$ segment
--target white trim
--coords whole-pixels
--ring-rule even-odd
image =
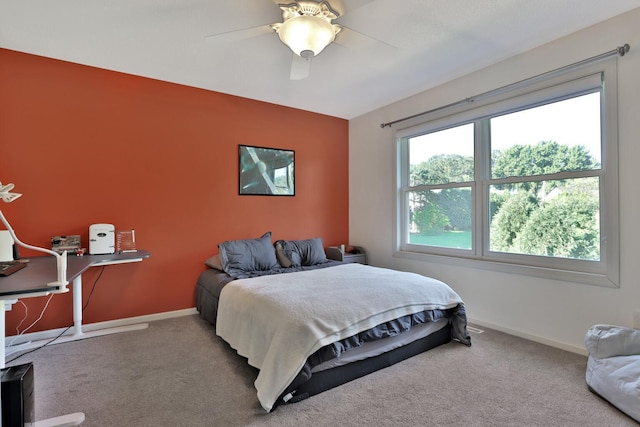
[[[575,271],[557,268],[545,267],[504,262],[498,262],[494,260],[479,259],[443,254],[430,254],[421,252],[403,251],[395,251],[392,256],[395,258],[438,263],[467,268],[472,268],[495,272],[528,276],[547,279],[614,288],[619,288],[619,285],[611,281],[609,277],[605,274],[601,274]]]
[[[586,348],[569,344],[563,342],[552,340],[536,335],[535,335],[522,331],[501,326],[493,323],[476,319],[468,318],[468,322],[472,324],[484,327],[511,335],[559,349],[586,356],[588,355]]]
[[[407,120],[406,127],[396,130],[396,191],[395,243],[392,249],[394,257],[418,260],[428,260],[433,257],[491,270],[615,288],[620,287],[619,234],[619,214],[617,108],[617,60],[599,62],[570,72],[564,72],[552,79],[545,80],[491,97],[473,106],[460,106],[446,112],[438,111],[428,121],[423,117],[421,122]],[[600,192],[601,242],[600,260],[594,261],[495,252],[489,251],[488,226],[489,199],[487,185],[491,184],[487,176],[476,176],[474,181],[434,186],[440,188],[472,186],[472,249],[466,249],[426,246],[409,243],[409,216],[406,194],[422,187],[409,187],[408,142],[412,137],[484,120],[496,114],[512,112],[590,92],[596,90],[601,93],[601,126],[602,170],[587,173],[601,178]],[[475,172],[486,173],[490,161],[478,140],[484,130],[475,129]],[[586,176],[586,172],[571,172],[547,176],[543,179],[563,179]]]
[[[192,308],[133,317],[100,322],[84,325],[84,328],[88,331],[95,331],[103,329],[116,328],[167,319],[198,314],[196,307]],[[504,327],[494,323],[472,318],[468,318],[468,323],[484,327],[518,337],[582,355],[588,354],[585,348],[545,338],[518,330]],[[21,344],[26,342],[50,339],[56,336],[62,332],[64,328],[50,330],[31,333],[20,335],[15,344]],[[8,342],[15,337],[7,337]],[[57,341],[51,344],[59,343]]]
[[[98,331],[129,328],[129,330],[142,329],[144,327],[136,328],[136,326],[159,320],[197,314],[197,308],[191,308],[179,310],[159,313],[94,323],[90,324],[83,324],[83,330],[86,334],[85,338],[100,335]],[[35,342],[49,340],[57,336],[67,328],[55,329],[24,334],[17,336],[7,336],[5,342],[7,343],[11,342],[13,347],[27,343],[34,343],[34,346],[29,345],[21,346],[20,351],[36,347]],[[58,343],[69,341],[64,338],[74,333],[74,329],[72,326],[63,337],[53,342],[52,345]],[[7,347],[7,354],[11,349]]]
[[[85,420],[85,414],[80,412],[52,418],[36,421],[33,425],[33,427],[68,427],[81,425]]]

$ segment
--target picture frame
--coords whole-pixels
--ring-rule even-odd
[[[295,151],[291,150],[244,145],[239,145],[239,195],[248,195],[287,196],[295,196]]]

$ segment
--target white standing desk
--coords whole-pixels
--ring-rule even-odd
[[[47,283],[57,276],[56,258],[52,257],[31,257],[26,267],[9,276],[0,277],[0,368],[4,368],[6,363],[5,340],[5,303],[28,297],[36,297],[68,292],[68,288],[59,286],[48,286]],[[82,274],[91,267],[124,263],[139,262],[146,258],[150,257],[150,253],[144,250],[119,254],[74,256],[70,254],[67,259],[67,279],[73,284],[73,314],[74,326],[72,335],[62,337],[56,342],[63,342],[130,330],[143,329],[149,325],[144,324],[98,330],[86,333],[82,329]],[[84,421],[84,413],[75,413],[36,422],[34,427],[76,426]]]
[[[94,330],[87,332],[82,329],[82,311],[83,307],[82,286],[82,273],[91,267],[111,265],[127,263],[140,262],[145,258],[151,257],[148,251],[140,250],[139,251],[120,254],[100,255],[86,255],[82,257],[69,257],[68,262],[68,277],[70,278],[71,268],[77,269],[80,273],[74,276],[72,280],[73,304],[73,316],[74,326],[72,334],[60,337],[56,342],[64,342],[109,334],[142,329],[149,326],[145,323],[109,328]],[[89,265],[84,268],[84,261],[90,261]]]

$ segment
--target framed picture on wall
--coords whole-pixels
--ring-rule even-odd
[[[243,145],[239,145],[239,195],[258,195],[295,196],[295,181],[294,174],[295,152],[291,150],[278,149]]]

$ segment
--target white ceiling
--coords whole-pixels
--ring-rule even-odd
[[[313,60],[309,79],[295,81],[289,79],[291,52],[274,33],[226,43],[210,42],[205,36],[282,21],[280,9],[269,0],[0,0],[0,47],[92,66],[181,84],[350,119],[487,66],[640,6],[638,0],[343,0],[347,12],[335,22],[368,36],[369,43],[348,47],[332,44]]]

